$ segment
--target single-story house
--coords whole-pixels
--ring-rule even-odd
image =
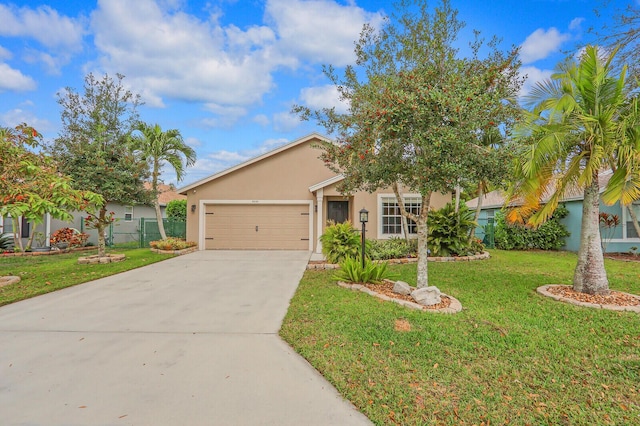
[[[339,222],[350,220],[356,228],[360,228],[359,211],[364,208],[369,211],[365,235],[370,239],[383,239],[402,235],[402,220],[392,189],[382,189],[373,193],[361,192],[345,195],[339,192],[336,187],[345,177],[331,171],[319,158],[321,151],[317,146],[323,143],[332,143],[330,139],[315,133],[289,143],[276,149],[181,188],[178,192],[187,196],[187,240],[196,241],[200,250],[211,249],[259,249],[306,250],[320,253],[322,249],[319,238],[323,233],[328,220]],[[408,207],[416,212],[420,209],[421,199],[419,194],[405,193],[404,197]],[[451,194],[433,194],[432,199],[433,208],[439,208],[451,200]],[[415,233],[415,226],[411,226],[409,232]]]
[[[118,203],[107,203],[107,212],[113,211],[117,220],[111,232],[113,243],[123,243],[137,240],[139,234],[140,218],[156,219],[155,207],[147,205],[125,205]],[[73,220],[68,222],[52,218],[47,214],[42,224],[37,225],[36,232],[41,232],[49,236],[59,229],[68,227],[77,229],[89,234],[89,242],[97,245],[97,230],[84,229],[83,219],[88,214],[84,212],[72,212]],[[168,202],[175,199],[187,199],[184,195],[178,194],[173,186],[163,184],[159,184],[159,192],[158,197],[163,217],[166,217],[165,210]],[[19,232],[25,245],[31,230],[32,224],[20,217]],[[0,234],[13,232],[11,218],[0,218]],[[150,189],[150,183],[145,183],[145,188]]]
[[[621,224],[616,227],[612,228],[611,237],[606,246],[606,252],[629,252],[634,246],[640,253],[640,240],[626,206],[622,206],[619,202],[612,205],[607,205],[600,200],[600,212],[618,216]],[[567,194],[562,201],[570,213],[560,221],[571,234],[565,241],[564,250],[577,252],[579,250],[582,215],[583,192],[579,188]],[[505,191],[496,190],[483,195],[481,210],[478,223],[481,225],[493,220],[496,213],[502,210],[506,201]],[[599,180],[600,192],[603,192],[611,177],[611,172],[600,173]],[[475,198],[466,203],[470,209],[475,210],[479,199]],[[640,216],[640,200],[631,205],[639,218]],[[477,227],[476,234],[479,238],[483,237],[483,228]],[[605,236],[609,232],[601,227],[601,233]]]

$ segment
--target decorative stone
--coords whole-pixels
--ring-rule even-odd
[[[437,304],[441,302],[441,291],[437,287],[433,286],[428,286],[430,287],[425,287],[414,290],[411,295],[418,304],[425,306],[429,306]]]
[[[6,286],[20,282],[21,278],[18,276],[0,276],[0,287],[2,287]]]
[[[403,295],[407,295],[411,294],[412,290],[411,286],[407,283],[402,281],[396,281],[393,288],[393,292],[396,293]]]
[[[104,264],[117,262],[125,260],[125,254],[108,254],[105,256],[101,257],[97,255],[82,257],[78,258],[78,264]]]

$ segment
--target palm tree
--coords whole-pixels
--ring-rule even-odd
[[[165,162],[175,169],[177,181],[181,181],[184,176],[185,167],[193,166],[196,160],[196,153],[192,148],[185,144],[179,130],[175,129],[171,129],[164,132],[158,124],[151,126],[140,121],[135,127],[139,134],[134,135],[133,138],[136,148],[140,150],[143,156],[147,161],[151,170],[152,186],[151,190],[154,195],[154,205],[160,234],[162,239],[167,239],[163,223],[162,216],[158,199],[158,181],[162,166]],[[183,156],[185,162],[183,165]]]
[[[510,218],[526,217],[529,225],[537,226],[550,217],[561,199],[570,191],[581,190],[584,195],[578,260],[573,279],[574,291],[591,294],[609,294],[609,289],[600,242],[599,217],[599,200],[600,194],[599,173],[605,170],[615,168],[615,172],[605,190],[605,201],[611,204],[617,201],[627,204],[640,196],[637,164],[628,160],[630,146],[627,124],[635,102],[625,88],[626,67],[615,77],[612,62],[615,51],[609,55],[594,46],[587,46],[579,60],[569,60],[560,65],[554,75],[536,86],[527,100],[533,108],[519,135],[528,143],[517,163],[517,178],[510,189],[510,201],[520,198],[525,201],[522,209],[511,213]],[[546,204],[541,205],[540,200],[548,197]]]

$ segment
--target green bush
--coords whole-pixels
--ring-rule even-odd
[[[346,257],[340,264],[340,269],[334,275],[335,279],[348,282],[361,283],[378,283],[385,279],[391,278],[394,276],[387,269],[387,262],[374,262],[367,258],[365,260],[365,264],[363,268],[361,259],[357,259],[352,257]]]
[[[367,240],[366,251],[367,256],[374,260],[380,260],[395,259],[409,257],[415,257],[417,254],[417,239],[406,240],[401,238],[394,237],[387,240]]]
[[[349,257],[355,258],[359,256],[361,246],[360,235],[350,222],[337,223],[329,221],[324,233],[320,238],[323,253],[326,257],[328,262],[333,263],[339,263]]]
[[[531,249],[550,250],[557,250],[565,245],[565,238],[570,235],[565,226],[560,223],[560,220],[568,215],[568,211],[564,205],[559,205],[552,217],[537,229],[530,228],[517,224],[511,224],[507,223],[503,213],[496,213],[495,240],[496,248],[506,250],[527,250]]]
[[[170,219],[186,221],[187,211],[187,200],[172,200],[167,203],[166,210],[166,216]]]
[[[442,209],[429,212],[427,220],[429,234],[427,238],[428,246],[431,256],[464,256],[484,251],[482,245],[477,241],[473,240],[471,246],[469,243],[469,234],[471,229],[475,229],[474,213],[464,204],[460,205],[457,214],[453,203],[448,203]]]

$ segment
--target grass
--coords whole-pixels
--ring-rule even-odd
[[[134,249],[126,247],[117,247],[106,252],[126,253],[126,259],[121,262],[107,264],[81,265],[77,263],[78,257],[94,254],[98,251],[74,252],[60,255],[46,256],[0,257],[0,276],[10,275],[21,276],[21,282],[0,288],[0,306],[8,304],[82,283],[136,268],[167,259],[171,255],[152,253],[149,248]]]
[[[432,314],[410,310],[389,302],[384,302],[363,293],[346,290],[334,284],[331,271],[306,271],[281,329],[281,335],[347,398],[376,424],[422,425],[427,424],[514,424],[551,425],[640,424],[640,314],[586,308],[560,303],[536,294],[534,289],[543,284],[570,284],[576,260],[575,254],[560,252],[548,253],[492,251],[490,261],[429,264],[429,283],[461,300],[464,310],[456,315]],[[640,294],[640,270],[638,264],[606,260],[611,289]],[[416,265],[399,265],[390,267],[402,280],[415,283]]]

